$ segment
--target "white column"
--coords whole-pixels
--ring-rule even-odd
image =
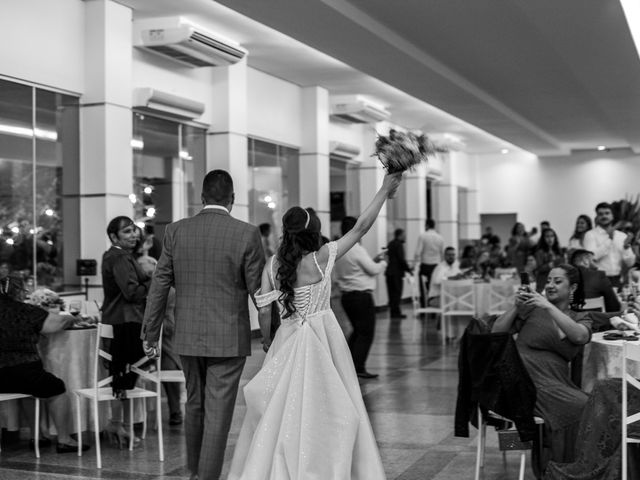
[[[481,230],[477,205],[478,203],[478,191],[474,189],[465,189],[460,191],[459,200],[460,215],[459,236],[460,240],[475,240],[479,239],[481,235],[480,230]]]
[[[106,226],[113,217],[120,215],[132,216],[133,210],[128,195],[132,192],[133,174],[132,150],[130,144],[132,133],[131,95],[132,83],[132,72],[131,9],[109,0],[90,0],[85,2],[85,93],[81,99],[80,112],[81,129],[80,184],[80,212],[81,258],[95,258],[98,262],[98,276],[88,278],[91,285],[101,285],[100,262],[102,255],[110,244],[106,234]],[[101,298],[101,289],[91,289],[91,296]]]
[[[211,127],[207,133],[207,157],[205,170],[222,169],[228,171],[234,180],[235,200],[232,215],[241,220],[248,221],[249,216],[248,195],[249,186],[247,130],[247,70],[246,59],[234,65],[226,67],[217,67],[212,70],[213,87],[215,94],[215,108]],[[201,181],[196,181],[196,185],[201,185]]]
[[[302,137],[299,166],[299,180],[300,206],[314,208],[318,214],[322,224],[322,232],[324,236],[330,237],[330,175],[329,152],[329,98],[328,91],[320,87],[307,87],[302,89],[301,101],[302,105],[301,113]]]
[[[404,223],[404,227],[399,227],[405,229],[406,235],[405,252],[407,260],[410,262],[414,259],[418,236],[425,230],[425,223],[427,215],[426,200],[426,165],[420,165],[415,171],[404,173],[404,189],[398,192],[403,194],[405,198]]]

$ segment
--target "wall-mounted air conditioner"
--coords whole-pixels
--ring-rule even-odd
[[[331,102],[330,114],[332,118],[337,119],[351,123],[376,123],[390,118],[390,112],[383,107],[363,97],[356,95],[351,96],[342,96],[332,97]]]
[[[151,88],[136,88],[133,92],[133,100],[132,107],[138,110],[153,113],[158,113],[183,119],[194,119],[202,115],[205,109],[204,103]]]
[[[136,20],[133,25],[133,46],[167,57],[188,67],[224,66],[236,63],[243,59],[247,54],[247,50],[236,43],[219,35],[214,34],[196,25],[181,17],[164,17]]]
[[[352,159],[356,157],[360,154],[360,148],[356,146],[337,141],[330,141],[330,156],[340,157],[342,159]]]

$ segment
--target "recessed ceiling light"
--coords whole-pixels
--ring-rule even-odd
[[[597,147],[597,149],[598,151],[602,151],[606,150],[606,146],[601,145]]]
[[[509,150],[505,148],[504,147],[501,151],[502,154],[506,154],[509,153]]]

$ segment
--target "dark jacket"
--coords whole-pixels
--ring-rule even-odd
[[[534,420],[534,409],[536,401],[536,389],[518,353],[515,342],[508,332],[491,333],[487,325],[474,319],[466,329],[461,341],[459,360],[459,376],[458,395],[455,416],[455,436],[469,437],[468,423],[477,424],[477,408],[479,404],[485,416],[488,410],[513,420],[519,433],[521,441],[530,441],[536,437],[536,426]]]
[[[601,296],[604,297],[605,307],[605,312],[618,312],[622,309],[620,303],[614,291],[610,281],[607,277],[604,271],[592,269],[588,269],[583,267],[578,267],[582,276],[585,298],[596,298]]]
[[[390,241],[387,247],[388,263],[385,274],[389,276],[403,276],[405,272],[412,273],[411,269],[406,261],[404,247],[404,242],[396,239]]]
[[[150,283],[150,279],[130,253],[117,247],[111,247],[102,257],[102,277],[104,296],[102,311],[102,323],[114,325],[129,322],[142,323],[145,307],[146,298]]]

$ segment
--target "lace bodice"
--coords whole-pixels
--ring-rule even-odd
[[[301,286],[294,289],[294,298],[293,302],[296,308],[296,312],[282,322],[287,323],[303,320],[314,314],[330,309],[331,281],[331,272],[335,261],[337,250],[337,245],[334,241],[327,244],[329,251],[329,256],[326,268],[322,271],[317,262],[315,252],[312,255],[317,267],[321,274],[321,280],[313,284]],[[256,294],[255,297],[258,307],[262,307],[268,305],[274,301],[278,300],[282,293],[278,288],[264,294]],[[275,285],[273,264],[274,258],[273,256],[270,262],[270,277],[272,285]],[[280,312],[282,313],[284,308],[279,301]]]

